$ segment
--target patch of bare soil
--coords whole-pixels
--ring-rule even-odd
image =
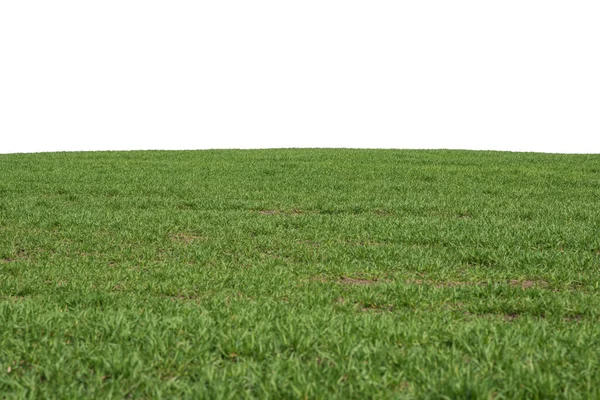
[[[365,312],[373,312],[375,313],[390,312],[394,310],[394,306],[391,304],[371,304],[367,305],[363,304],[359,304],[359,307],[360,311]]]
[[[470,286],[480,286],[486,284],[481,282],[457,281],[433,281],[418,279],[416,280],[412,280],[406,281],[407,284],[422,285],[429,285],[433,286],[437,288],[448,288]]]
[[[572,315],[564,317],[564,321],[567,322],[572,322],[579,323],[583,319],[583,315],[579,315]]]
[[[258,214],[265,215],[269,215],[277,214],[281,213],[277,210],[260,210],[259,209]]]
[[[434,283],[435,287],[440,288],[465,287],[463,286],[481,286],[486,284],[478,282],[458,281],[445,281],[443,282],[436,282]]]
[[[450,288],[457,287],[480,286],[485,286],[489,283],[484,282],[462,281],[437,281],[417,279],[415,280],[407,280],[406,283],[416,285],[427,285],[434,286],[437,288]],[[506,282],[513,287],[519,287],[525,290],[535,288],[546,288],[550,286],[549,282],[542,280],[523,280],[511,279]]]
[[[378,284],[389,281],[384,279],[372,278],[374,279],[359,278],[355,278],[342,275],[337,280],[333,280],[325,276],[319,275],[308,278],[308,281],[312,282],[329,283],[337,283],[343,285],[351,285],[364,286]]]
[[[376,280],[365,279],[357,278],[353,278],[346,276],[341,276],[339,280],[338,279],[338,283],[348,285],[370,285],[378,283],[378,281]]]
[[[522,318],[526,317],[526,314],[518,313],[514,312],[510,313],[467,313],[465,314],[478,318],[490,318],[495,319],[500,318],[505,321],[510,322],[514,322]],[[546,318],[546,315],[542,313],[538,315],[529,315],[529,318],[535,318],[540,320]]]
[[[18,296],[8,296],[10,297],[7,297],[11,299],[13,303],[17,303],[18,302],[23,301],[27,298],[24,296],[16,295]]]
[[[406,381],[402,381],[397,387],[396,391],[402,391],[400,392],[408,391],[410,388],[410,383]]]
[[[15,262],[21,260],[27,259],[28,257],[25,251],[26,250],[21,249],[12,257],[8,257],[0,258],[0,262],[6,263]]]
[[[390,210],[382,209],[377,209],[373,211],[376,214],[380,216],[389,216],[394,214],[394,212]]]
[[[332,367],[336,365],[334,362],[328,359],[318,357],[316,360],[316,364],[319,366],[330,367]]]
[[[172,234],[170,236],[171,240],[177,242],[182,242],[186,244],[189,244],[195,241],[200,240],[205,240],[208,238],[206,237],[193,234],[189,233],[181,232],[180,233]]]
[[[519,315],[514,313],[510,313],[512,314],[505,314],[503,317],[504,320],[506,321],[511,322],[519,318]]]
[[[287,210],[289,211],[283,210],[270,209],[266,210],[257,210],[256,212],[261,215],[274,215],[278,214],[297,215],[305,213],[304,212],[304,211],[299,209],[293,208],[295,209]]]

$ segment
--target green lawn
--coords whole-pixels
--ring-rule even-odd
[[[600,155],[561,155],[505,152],[293,149],[289,150],[244,150],[104,152],[0,155],[0,398],[305,398],[482,398],[600,398]]]

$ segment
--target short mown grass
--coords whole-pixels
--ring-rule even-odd
[[[0,398],[59,398],[382,398],[600,398],[600,155],[561,155],[505,152],[291,149],[281,150],[146,151],[0,155]]]

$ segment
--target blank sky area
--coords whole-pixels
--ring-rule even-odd
[[[600,3],[596,1],[324,1],[97,1],[18,1],[0,2],[0,153],[76,150],[180,149],[307,147],[406,148],[450,148],[600,154]]]

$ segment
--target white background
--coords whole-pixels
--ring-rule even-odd
[[[77,150],[245,148],[300,147],[449,148],[558,152],[600,153],[600,2],[571,0],[434,1],[372,0],[272,0],[193,0],[86,0],[5,0],[0,2],[0,153]]]

